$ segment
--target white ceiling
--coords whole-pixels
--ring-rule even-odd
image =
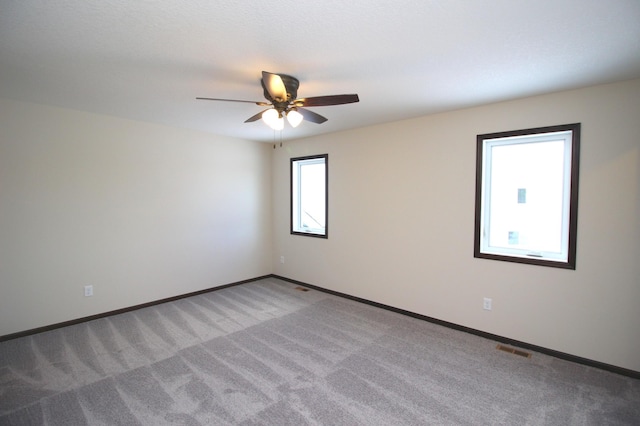
[[[360,103],[311,109],[329,118],[323,125],[305,122],[296,129],[286,126],[281,139],[298,138],[493,102],[607,82],[640,77],[640,0],[335,0],[51,0],[0,0],[0,97],[52,105],[260,141],[274,141],[274,132],[260,121],[244,124],[244,120],[262,110],[259,106],[241,103],[195,101],[196,96],[264,101],[260,80],[262,70],[293,75],[300,80],[299,97],[355,93],[360,95]]]

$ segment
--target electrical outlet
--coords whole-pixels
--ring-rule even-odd
[[[483,300],[483,309],[486,310],[491,311],[492,309],[492,299],[490,298],[486,298],[486,296]]]
[[[280,263],[283,264],[285,263],[285,259],[284,256],[281,256],[280,259]]]
[[[84,286],[84,296],[87,297],[93,296],[93,286],[91,285],[86,285],[88,286]]]

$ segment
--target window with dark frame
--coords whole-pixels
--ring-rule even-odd
[[[580,123],[477,135],[474,257],[571,269],[576,268],[576,251],[578,196]]]
[[[291,158],[291,234],[324,238],[328,238],[328,154]]]

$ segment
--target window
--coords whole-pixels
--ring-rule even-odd
[[[474,257],[572,269],[575,269],[578,195],[578,180],[580,123],[481,135],[477,136],[476,183]]]
[[[291,234],[312,236],[316,237],[327,238],[328,186],[328,154],[295,158],[291,158]]]

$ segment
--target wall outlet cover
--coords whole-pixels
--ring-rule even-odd
[[[486,310],[491,310],[492,308],[492,299],[490,298],[484,298],[483,301],[483,309]]]

